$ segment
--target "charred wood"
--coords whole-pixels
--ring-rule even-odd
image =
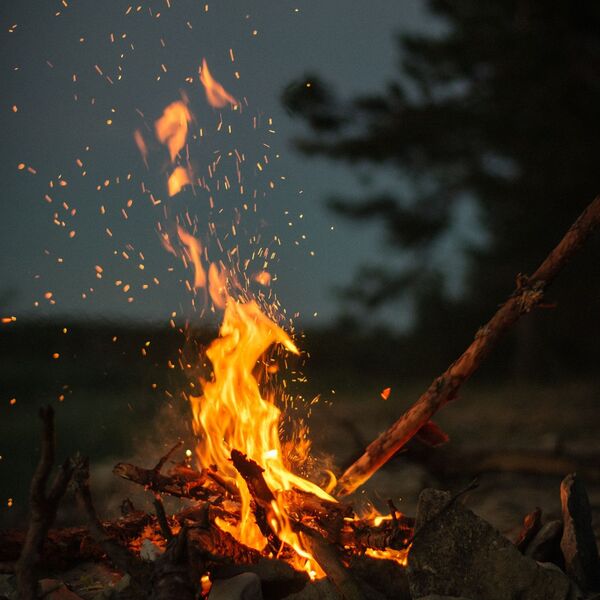
[[[304,527],[302,530],[301,538],[304,543],[328,578],[334,585],[345,600],[360,600],[364,597],[356,580],[352,574],[343,563],[338,550],[336,546],[328,542],[311,529]]]
[[[118,463],[113,469],[114,474],[122,478],[129,480],[154,492],[168,494],[175,497],[204,500],[218,496],[215,491],[205,487],[206,479],[201,473],[190,469],[186,472],[181,470],[172,475],[165,475],[158,473],[153,469],[146,469],[127,463]]]
[[[95,509],[89,484],[89,462],[87,458],[81,458],[77,464],[74,475],[74,481],[76,488],[76,496],[87,518],[89,529],[93,538],[104,550],[113,564],[124,573],[128,573],[142,588],[146,588],[150,574],[148,566],[137,556],[126,547],[110,536],[100,520]]]
[[[164,554],[155,561],[153,571],[151,600],[194,600],[197,596],[197,585],[194,584],[188,564],[188,530],[185,525],[176,536],[171,538]]]
[[[92,539],[89,529],[84,527],[71,527],[60,529],[51,529],[48,533],[40,557],[40,565],[46,569],[63,570],[78,562],[88,560],[101,560],[106,553],[101,546]],[[102,525],[108,536],[123,545],[127,545],[139,536],[144,528],[152,522],[152,516],[142,512],[137,512],[114,521],[104,521]],[[8,563],[12,561],[16,561],[24,545],[26,533],[19,530],[5,530],[0,533],[0,562]]]
[[[359,552],[363,552],[368,548],[383,550],[390,548],[396,550],[401,550],[407,548],[413,535],[414,520],[407,517],[403,517],[395,523],[392,521],[385,521],[378,526],[358,521],[351,521],[346,523],[346,526],[341,533],[340,541],[343,546],[352,548]]]
[[[170,526],[168,522],[164,506],[160,495],[156,494],[154,498],[153,503],[155,508],[155,512],[160,529],[162,534],[164,538],[168,541],[172,540],[174,536]]]
[[[574,472],[562,481],[560,490],[563,519],[563,533],[560,546],[564,557],[566,571],[584,591],[600,591],[600,561],[594,533],[592,527],[592,518],[590,505],[586,489],[582,482]]]
[[[257,524],[261,532],[267,540],[269,547],[274,554],[277,554],[282,547],[282,543],[279,539],[276,532],[270,525],[272,510],[272,505],[275,501],[275,497],[267,485],[263,475],[264,469],[254,461],[248,458],[242,453],[234,448],[231,453],[231,458],[235,468],[243,478],[247,485],[250,493],[254,501],[254,512]]]

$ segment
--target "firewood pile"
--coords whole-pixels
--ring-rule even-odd
[[[151,468],[125,463],[115,465],[114,474],[143,488],[153,498],[154,514],[136,510],[130,502],[124,502],[120,519],[104,522],[96,510],[91,492],[88,459],[78,457],[65,461],[50,485],[55,453],[53,409],[42,409],[42,451],[30,489],[30,522],[27,531],[0,531],[0,599],[151,598],[155,600],[230,599],[402,599],[463,597],[471,600],[600,598],[600,567],[588,496],[581,479],[574,472],[565,476],[560,489],[562,520],[546,520],[538,508],[526,516],[518,538],[512,542],[466,508],[462,502],[477,482],[455,493],[431,489],[422,491],[414,519],[400,513],[390,500],[388,514],[364,518],[354,507],[351,494],[416,435],[437,446],[448,438],[430,418],[458,393],[460,386],[471,376],[499,339],[521,316],[542,305],[546,288],[600,223],[600,197],[592,202],[533,275],[517,277],[517,289],[478,333],[469,347],[387,431],[383,432],[339,478],[331,500],[300,489],[273,490],[266,482],[263,467],[234,447],[228,458],[248,490],[232,484],[216,467],[197,469],[179,456],[179,442]],[[251,494],[251,517],[267,542],[261,550],[243,544],[230,534],[243,518],[241,492]],[[88,526],[52,529],[60,501],[67,493],[74,493]],[[72,585],[64,574],[84,563],[96,565],[97,581]],[[273,511],[285,505],[285,521],[301,542],[301,551],[281,538]],[[167,495],[186,500],[187,507],[172,515],[166,512],[162,498]]]

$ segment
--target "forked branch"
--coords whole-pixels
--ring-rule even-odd
[[[30,490],[30,521],[26,536],[20,556],[16,566],[17,582],[19,597],[23,600],[34,600],[37,596],[37,586],[36,567],[39,562],[46,536],[55,519],[59,503],[65,492],[73,471],[72,463],[68,460],[61,466],[49,490],[46,490],[49,477],[54,464],[55,452],[54,412],[51,406],[41,408],[39,414],[43,424],[41,454],[39,462],[32,478]]]

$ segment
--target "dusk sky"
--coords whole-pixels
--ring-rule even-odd
[[[333,289],[350,281],[357,265],[386,251],[377,229],[348,223],[325,208],[326,197],[358,192],[357,171],[320,159],[310,159],[293,150],[292,139],[304,130],[282,107],[280,99],[284,86],[310,72],[333,84],[341,96],[381,89],[397,72],[398,55],[394,35],[433,26],[420,1],[406,0],[364,2],[281,0],[204,2],[184,0],[141,2],[74,0],[39,2],[13,0],[1,3],[2,151],[2,251],[0,255],[0,308],[2,316],[111,319],[167,321],[172,312],[185,313],[182,281],[191,277],[160,244],[155,222],[169,211],[188,212],[202,230],[206,198],[189,190],[170,200],[163,189],[166,169],[165,153],[155,141],[149,144],[149,169],[144,165],[133,136],[138,129],[150,140],[153,124],[166,106],[186,95],[195,118],[194,131],[204,134],[189,144],[193,160],[205,166],[220,152],[227,172],[226,153],[239,148],[247,157],[244,173],[244,194],[215,194],[216,203],[223,202],[223,222],[255,193],[257,217],[244,217],[238,243],[260,232],[265,244],[278,251],[270,269],[277,277],[272,285],[288,315],[299,313],[302,326],[325,325],[339,312]],[[242,113],[208,107],[197,73],[204,57],[214,77],[243,105]],[[142,189],[142,182],[162,203],[155,207]],[[220,120],[232,127],[230,135],[216,129]]]

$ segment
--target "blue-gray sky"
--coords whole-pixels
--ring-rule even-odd
[[[234,122],[231,144],[258,153],[264,142],[269,142],[269,176],[249,169],[245,187],[263,189],[269,179],[277,183],[262,203],[256,226],[280,239],[275,288],[288,314],[300,312],[302,325],[327,324],[339,310],[332,289],[350,280],[357,265],[384,252],[377,229],[352,225],[327,211],[323,201],[332,194],[352,194],[357,188],[356,171],[321,159],[310,160],[294,151],[290,140],[303,129],[282,108],[279,97],[286,84],[308,72],[316,72],[344,95],[381,89],[397,72],[396,33],[430,27],[430,19],[418,0],[375,0],[371,2],[284,0],[227,1],[155,0],[148,2],[73,0],[58,1],[10,0],[1,5],[2,148],[1,152],[2,212],[0,267],[0,306],[3,316],[166,320],[181,305],[181,272],[168,270],[173,258],[160,246],[156,232],[157,210],[140,191],[140,181],[157,189],[165,168],[157,160],[154,174],[146,171],[133,140],[133,130],[146,127],[185,89],[201,126],[214,129],[219,113],[204,107],[197,71],[205,56],[213,74],[237,98],[247,98],[244,121]],[[161,285],[142,290],[142,284],[160,272]],[[247,127],[254,116],[260,121],[256,132]],[[127,294],[115,281],[131,283]],[[95,265],[103,266],[102,279],[97,279]],[[194,197],[185,205],[194,214]],[[185,84],[186,75],[194,78],[194,84]],[[250,235],[255,222],[246,223]]]

